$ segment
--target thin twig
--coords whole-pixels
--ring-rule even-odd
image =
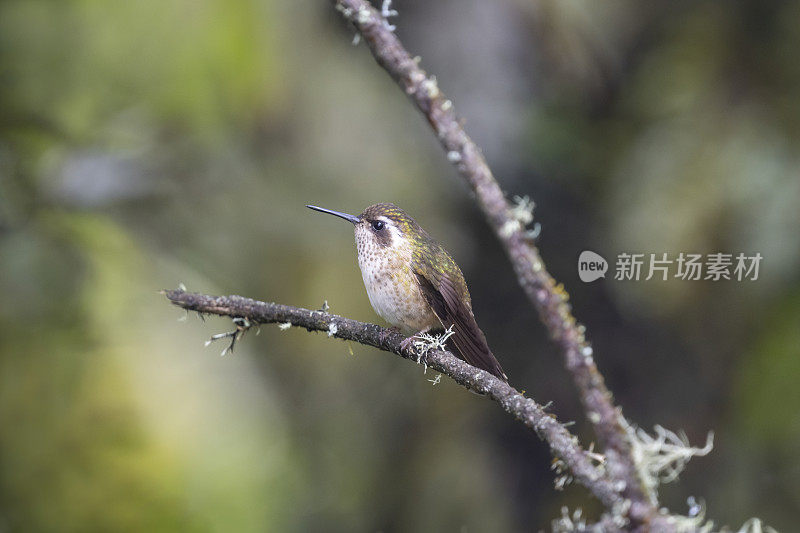
[[[507,412],[536,432],[539,437],[548,444],[554,456],[565,464],[574,478],[583,485],[607,508],[618,505],[624,500],[590,454],[579,445],[577,440],[557,419],[534,400],[526,397],[504,381],[457,358],[448,351],[431,350],[426,353],[426,362],[428,366],[468,389],[487,396],[498,403]],[[375,347],[415,361],[418,355],[411,350],[405,351],[401,348],[402,335],[391,330],[320,311],[258,301],[240,296],[213,296],[176,290],[168,290],[163,293],[174,304],[184,309],[200,313],[247,319],[250,324],[286,323],[312,331],[326,332],[331,336]]]
[[[366,0],[332,0],[335,7],[360,33],[377,61],[404,91],[418,109],[426,118],[451,162],[474,192],[478,203],[487,220],[506,250],[521,286],[538,311],[551,336],[561,349],[567,368],[572,374],[588,417],[606,454],[611,474],[624,485],[623,493],[631,500],[630,516],[637,522],[645,522],[657,512],[655,497],[643,482],[634,462],[625,428],[629,427],[619,409],[614,406],[612,396],[594,362],[592,349],[584,334],[584,328],[572,315],[567,293],[548,273],[526,225],[519,217],[499,186],[479,148],[466,133],[454,110],[453,104],[439,88],[436,78],[428,75],[408,52],[377,10]]]

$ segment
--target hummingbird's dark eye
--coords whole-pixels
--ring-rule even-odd
[[[375,220],[371,222],[371,224],[372,228],[376,231],[378,231],[382,230],[385,226],[385,222],[381,220]]]

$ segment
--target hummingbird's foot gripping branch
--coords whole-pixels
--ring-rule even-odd
[[[415,334],[408,337],[404,339],[401,343],[401,348],[404,350],[410,350],[414,346],[415,340],[421,338],[421,336],[426,334],[431,328],[425,328]]]

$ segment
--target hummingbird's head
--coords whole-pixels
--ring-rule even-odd
[[[398,247],[424,232],[420,226],[406,213],[394,204],[388,203],[379,203],[366,208],[360,215],[356,216],[310,205],[305,206],[311,209],[333,215],[349,221],[354,224],[356,240],[359,250],[366,249],[380,251]]]

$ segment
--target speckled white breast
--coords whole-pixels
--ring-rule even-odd
[[[427,328],[439,326],[439,322],[421,292],[410,266],[411,251],[400,247],[395,240],[391,249],[382,248],[372,240],[356,231],[356,243],[358,251],[358,261],[365,287],[371,304],[376,313],[390,324],[398,328],[407,335]]]

